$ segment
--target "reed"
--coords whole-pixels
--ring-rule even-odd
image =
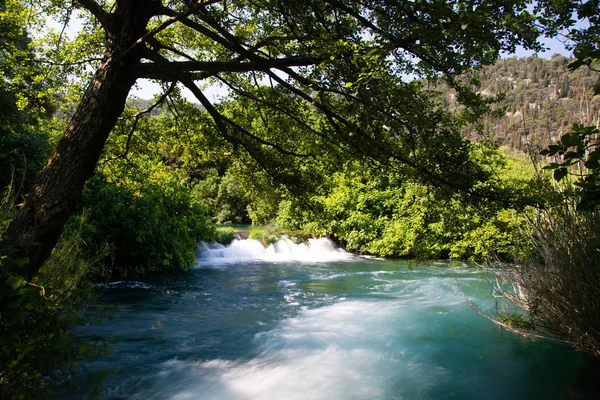
[[[598,211],[577,211],[575,201],[567,201],[559,206],[538,211],[528,222],[533,229],[527,240],[533,245],[534,250],[530,255],[516,264],[504,266],[504,282],[510,282],[512,290],[501,290],[503,295],[526,312],[529,316],[531,329],[569,343],[577,349],[596,358],[600,358],[600,243]]]

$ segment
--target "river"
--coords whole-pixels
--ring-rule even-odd
[[[283,240],[267,251],[257,241],[235,241],[231,247],[203,245],[196,268],[187,274],[155,277],[144,282],[118,282],[109,284],[99,302],[87,312],[93,318],[104,307],[114,304],[110,317],[77,329],[78,336],[91,343],[106,337],[115,340],[109,355],[84,363],[92,378],[79,380],[83,392],[98,382],[97,375],[106,375],[100,394],[103,399],[535,399],[599,398],[598,366],[572,350],[546,340],[531,341],[502,330],[473,311],[464,297],[471,299],[485,312],[496,308],[488,271],[461,262],[437,262],[422,264],[357,257],[337,249],[325,239],[313,240],[310,247]],[[82,396],[82,392],[70,391],[74,399]]]

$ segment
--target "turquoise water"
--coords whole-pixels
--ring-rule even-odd
[[[99,398],[115,399],[534,399],[599,398],[598,367],[579,354],[548,341],[531,341],[501,330],[474,312],[465,300],[465,296],[475,301],[483,310],[494,310],[495,304],[487,271],[461,263],[438,262],[427,265],[412,265],[405,262],[354,257],[331,249],[328,244],[313,243],[312,251],[286,243],[267,252],[244,240],[238,249],[206,249],[196,269],[185,275],[163,276],[144,282],[122,282],[109,285],[100,301],[88,314],[94,316],[97,307],[116,304],[112,319],[78,329],[78,335],[91,342],[107,336],[116,340],[109,355],[86,363],[87,372],[110,371]],[[92,386],[96,379],[81,380],[82,391]],[[73,398],[79,398],[83,393],[72,391]]]

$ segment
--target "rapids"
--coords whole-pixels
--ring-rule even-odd
[[[79,398],[99,381],[98,375],[106,375],[100,399],[529,399],[598,398],[598,365],[569,349],[545,340],[531,341],[501,330],[474,312],[465,300],[465,295],[485,311],[496,309],[487,271],[462,263],[436,262],[425,265],[357,257],[338,249],[325,238],[298,245],[285,238],[265,249],[258,241],[236,240],[229,246],[202,244],[196,268],[188,274],[156,277],[143,282],[119,282],[109,285],[100,301],[87,313],[91,318],[100,314],[100,308],[114,303],[113,317],[78,329],[79,336],[91,343],[105,337],[116,339],[109,355],[86,362],[88,377],[80,378],[81,391],[62,392],[59,398]]]

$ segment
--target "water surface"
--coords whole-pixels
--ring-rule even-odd
[[[474,312],[465,300],[465,296],[475,301],[483,311],[496,308],[488,272],[467,264],[441,262],[419,265],[398,261],[358,258],[334,249],[325,241],[314,241],[309,248],[284,241],[266,251],[255,241],[238,241],[230,248],[204,246],[197,268],[187,274],[157,277],[145,282],[122,282],[109,285],[97,306],[116,304],[112,319],[79,329],[78,334],[91,342],[107,336],[116,340],[109,355],[85,364],[88,372],[113,371],[102,388],[101,398],[108,399],[502,399],[560,399],[598,398],[598,367],[576,352],[547,341],[531,341],[501,330]],[[92,379],[80,382],[84,389],[94,384]]]

